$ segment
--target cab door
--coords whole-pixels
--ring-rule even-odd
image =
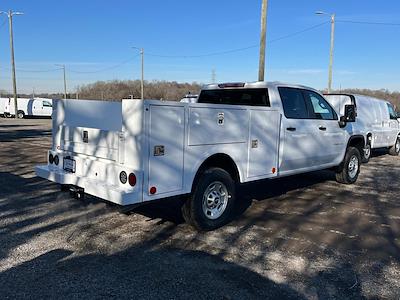
[[[28,103],[28,112],[32,111],[32,115],[35,116],[42,116],[43,114],[43,105],[42,100],[30,99]]]
[[[52,104],[51,102],[47,100],[43,100],[42,103],[42,115],[45,116],[51,116],[52,114]]]
[[[323,165],[328,165],[330,164],[335,165],[342,160],[343,151],[346,147],[345,142],[345,131],[339,126],[337,114],[327,101],[322,96],[315,92],[310,90],[303,90],[304,97],[309,111],[309,117],[315,121],[315,125],[318,129],[318,142],[320,151],[319,152],[319,162]]]
[[[389,140],[389,146],[392,146],[395,142],[397,138],[399,131],[399,123],[397,119],[397,114],[392,104],[388,103],[386,103],[389,113],[390,120],[389,121],[389,135],[390,133]]]
[[[321,165],[322,163],[320,156],[322,151],[319,139],[320,133],[315,121],[309,118],[309,112],[301,89],[286,87],[279,87],[278,89],[282,102],[284,115],[282,118],[282,130],[281,135],[282,145],[280,151],[280,163],[279,170],[280,174],[289,173],[297,173],[304,170]]]

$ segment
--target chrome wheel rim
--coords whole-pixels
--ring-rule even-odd
[[[357,157],[358,156],[353,155],[350,160],[349,162],[348,169],[348,173],[350,177],[350,178],[354,178],[357,174],[359,167],[359,161]]]
[[[205,191],[203,195],[203,202],[202,204],[203,212],[208,219],[214,220],[218,218],[223,214],[226,209],[230,196],[226,187],[222,182],[216,181],[210,184]]]
[[[397,139],[395,146],[395,148],[396,152],[400,152],[400,139]]]

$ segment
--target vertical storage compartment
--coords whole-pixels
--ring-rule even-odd
[[[147,193],[152,194],[150,191],[152,187],[156,187],[156,194],[163,194],[181,190],[183,187],[183,169],[184,163],[183,158],[185,127],[185,110],[184,106],[159,105],[150,105],[149,111],[150,115],[149,122],[149,164]]]

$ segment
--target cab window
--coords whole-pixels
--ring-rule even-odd
[[[390,118],[391,119],[397,120],[397,114],[394,109],[394,108],[391,104],[387,103],[388,108],[389,112]]]
[[[310,113],[310,118],[316,119],[329,120],[337,120],[337,116],[334,110],[333,109],[323,97],[316,93],[312,91],[305,90],[304,92],[304,96],[307,103],[309,107]]]
[[[43,107],[52,107],[52,104],[51,103],[47,101],[43,101]]]
[[[308,116],[308,112],[306,104],[301,90],[295,88],[281,87],[278,88],[282,103],[285,116],[289,119],[305,119],[309,118]]]

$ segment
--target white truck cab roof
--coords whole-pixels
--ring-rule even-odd
[[[209,84],[202,87],[202,90],[206,90],[225,89],[230,88],[228,89],[235,88],[253,89],[260,88],[266,88],[289,87],[302,89],[306,89],[318,92],[319,93],[320,92],[312,88],[306,86],[295,84],[285,83],[277,81],[271,82],[261,81],[257,81],[255,82],[233,82],[229,83],[213,84]]]

